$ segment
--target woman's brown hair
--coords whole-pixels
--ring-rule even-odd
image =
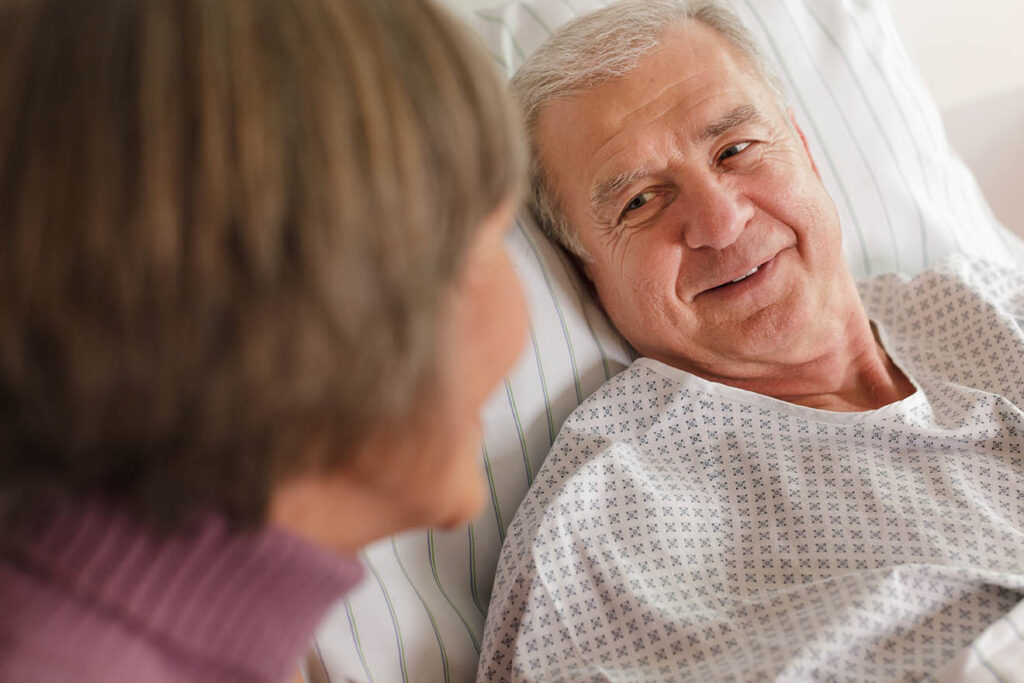
[[[0,527],[20,510],[44,510],[60,499],[102,498],[164,525],[180,525],[192,511],[215,507],[240,525],[262,522],[271,488],[289,475],[339,467],[371,430],[406,419],[429,389],[437,352],[439,311],[477,224],[517,191],[525,163],[518,125],[489,60],[445,13],[427,0],[0,0]],[[324,448],[305,447],[313,434]]]

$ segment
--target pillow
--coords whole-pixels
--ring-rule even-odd
[[[506,244],[525,286],[532,323],[525,355],[485,408],[481,462],[491,493],[487,507],[468,527],[449,532],[412,532],[379,542],[364,550],[367,579],[330,613],[316,635],[316,647],[330,680],[387,681],[472,680],[497,558],[504,532],[565,418],[586,396],[630,361],[628,348],[595,305],[569,260],[524,217],[518,218]],[[733,6],[775,63],[823,178],[838,207],[844,231],[844,252],[856,278],[893,270],[913,274],[955,249],[1011,264],[1024,262],[1024,243],[994,220],[970,173],[949,148],[937,108],[902,46],[885,0],[732,0]],[[465,17],[507,76],[561,23],[605,2],[600,0],[533,0],[477,12]]]

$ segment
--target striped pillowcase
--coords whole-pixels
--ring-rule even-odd
[[[489,504],[470,526],[453,532],[415,532],[389,538],[366,549],[367,580],[332,611],[316,635],[317,651],[331,680],[379,681],[465,681],[473,678],[496,561],[505,530],[566,416],[591,392],[630,361],[629,350],[591,300],[586,287],[568,261],[525,217],[519,219],[506,244],[526,289],[532,320],[527,352],[484,409],[485,438],[480,457],[490,491]],[[738,13],[774,61],[826,185],[838,207],[844,231],[844,251],[855,277],[893,271],[913,274],[947,253],[957,250],[1009,263],[1024,264],[1024,244],[995,220],[969,171],[950,149],[936,107],[898,37],[889,9],[884,0],[731,0]],[[507,76],[559,25],[588,9],[606,4],[599,0],[538,0],[512,3],[465,17]]]

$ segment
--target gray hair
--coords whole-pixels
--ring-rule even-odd
[[[720,34],[743,55],[768,86],[781,108],[785,111],[785,98],[776,72],[738,16],[719,0],[622,0],[564,25],[525,61],[510,82],[512,92],[523,114],[531,146],[529,207],[542,230],[571,252],[586,260],[590,258],[561,208],[559,200],[542,166],[537,145],[536,126],[542,110],[553,100],[568,97],[600,84],[626,75],[633,69],[640,58],[657,47],[661,33],[670,25],[685,20],[699,21]]]

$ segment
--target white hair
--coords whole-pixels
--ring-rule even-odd
[[[785,111],[785,99],[775,70],[735,13],[719,0],[622,0],[564,25],[527,59],[511,80],[511,89],[525,120],[531,147],[529,207],[542,230],[570,251],[583,259],[589,258],[563,211],[541,164],[536,133],[538,119],[545,106],[554,99],[565,98],[610,80],[627,75],[641,58],[659,45],[660,36],[669,25],[685,20],[699,21],[717,32],[740,52],[769,87],[781,108]]]

